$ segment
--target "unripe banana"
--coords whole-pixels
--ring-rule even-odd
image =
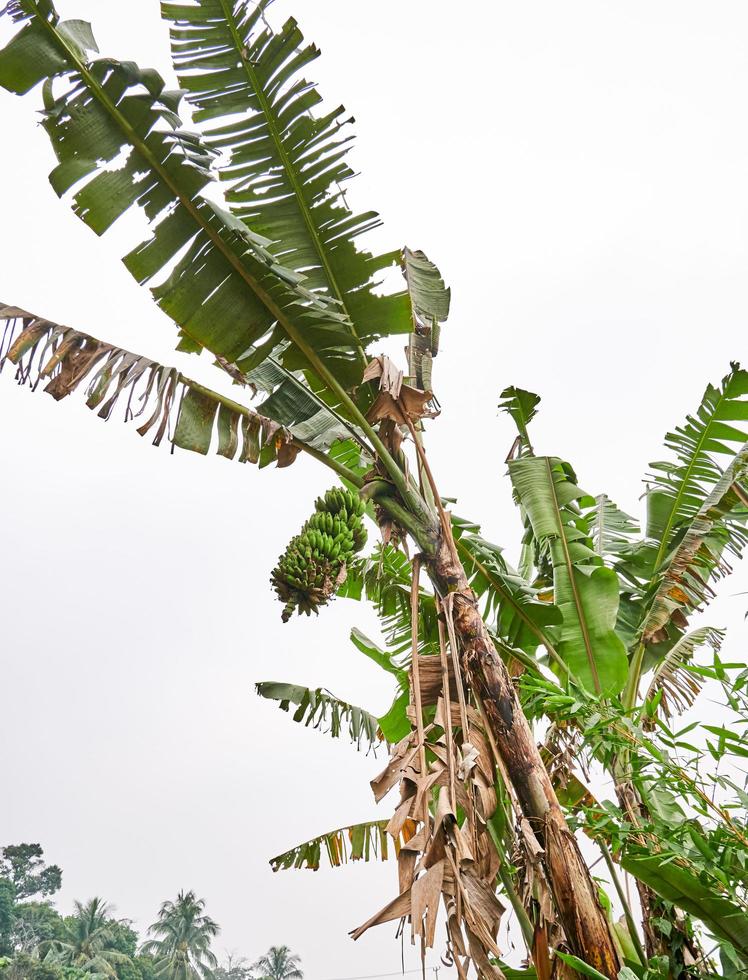
[[[316,500],[314,506],[315,510],[298,535],[291,540],[272,573],[271,582],[279,598],[284,604],[282,619],[287,622],[294,610],[309,615],[330,600],[344,580],[346,567],[356,553],[365,546],[367,537],[362,517],[366,506],[354,491],[334,487]]]

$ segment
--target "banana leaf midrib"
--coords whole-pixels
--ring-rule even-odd
[[[301,333],[267,292],[226,244],[221,237],[201,216],[191,199],[185,196],[142,139],[117,109],[101,86],[78,56],[74,49],[60,35],[53,24],[37,12],[37,20],[42,23],[56,44],[60,46],[92,92],[101,103],[131,144],[145,159],[198,226],[211,240],[217,249],[258,297],[291,340],[299,348],[320,377],[345,404],[354,408],[355,414],[359,414],[350,398],[313,349],[305,341]],[[180,328],[187,336],[191,336],[186,328],[180,324]],[[202,346],[195,337],[190,338]]]
[[[596,499],[596,508],[595,515],[598,523],[596,528],[597,532],[596,551],[598,555],[602,558],[604,554],[605,524],[605,504],[608,498],[605,494],[600,494]]]
[[[545,463],[547,470],[552,503],[559,533],[558,539],[563,550],[564,560],[568,572],[570,585],[576,610],[584,645],[585,652],[591,672],[597,694],[601,695],[601,686],[587,625],[585,611],[582,605],[575,578],[575,568],[570,555],[557,495],[551,459],[545,456]]]
[[[333,293],[344,309],[350,330],[355,339],[359,357],[362,367],[366,367],[367,359],[346,304],[345,295],[338,284],[333,270],[320,240],[317,228],[312,219],[292,162],[289,157],[278,130],[275,119],[262,86],[258,82],[256,74],[244,51],[244,45],[238,32],[233,11],[227,0],[219,0],[239,57],[245,73],[262,109],[270,134],[279,156],[283,162],[285,174],[290,184],[305,224],[314,244],[314,248],[321,263]]]

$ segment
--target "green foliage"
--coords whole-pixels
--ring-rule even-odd
[[[337,867],[352,861],[363,860],[367,862],[374,859],[387,860],[393,847],[392,842],[386,830],[388,821],[380,820],[361,823],[331,831],[311,839],[271,859],[270,864],[274,871],[292,868],[304,868],[315,870],[319,868],[321,855],[324,853],[331,867]],[[395,845],[399,846],[399,838]]]
[[[127,920],[120,920],[110,919],[109,924],[109,938],[108,942],[110,948],[119,952],[131,959],[135,957],[138,944],[138,935]]]
[[[85,980],[92,975],[79,970],[69,968],[22,952],[15,955],[12,959],[0,960],[0,980]]]
[[[302,686],[278,682],[261,682],[256,685],[256,692],[261,697],[278,702],[278,707],[287,713],[292,704],[297,706],[292,716],[293,721],[327,732],[334,738],[339,738],[343,729],[359,750],[364,743],[368,749],[376,749],[382,741],[377,718],[361,708],[342,701],[320,688],[313,690]]]
[[[510,415],[518,430],[517,448],[521,455],[533,455],[533,449],[528,432],[528,426],[537,414],[537,407],[541,401],[540,396],[534,393],[511,385],[502,391],[500,397],[499,409]]]
[[[748,912],[745,906],[739,907],[725,895],[720,895],[713,885],[706,885],[704,878],[697,870],[671,851],[652,854],[635,852],[630,849],[622,861],[623,867],[639,879],[650,885],[658,895],[676,904],[701,920],[715,937],[729,942],[735,950],[748,954]]]
[[[151,955],[145,954],[141,954],[136,956],[133,962],[140,975],[140,980],[157,980],[158,976],[156,960]]]
[[[156,963],[156,974],[164,980],[209,980],[212,971],[218,964],[210,945],[220,930],[218,924],[204,912],[205,902],[191,891],[179,893],[176,900],[163,902],[157,920],[148,931],[154,937],[143,944],[141,953],[152,956]]]
[[[272,573],[271,581],[280,600],[285,603],[282,619],[285,623],[292,616],[294,609],[309,615],[328,603],[346,575],[347,568],[355,553],[364,547],[367,535],[363,522],[365,504],[355,492],[334,487],[316,501],[314,514],[305,524],[300,533],[292,539]]]
[[[0,956],[8,956],[13,950],[12,938],[12,931],[14,923],[15,889],[10,881],[0,879]]]
[[[30,952],[55,939],[61,938],[63,927],[63,919],[57,910],[48,902],[24,902],[16,905],[14,910],[13,937],[15,947]]]
[[[44,896],[53,894],[60,889],[62,880],[62,871],[57,865],[46,865],[43,859],[43,848],[37,843],[24,843],[16,845],[9,845],[3,848],[0,863],[0,877],[12,882],[17,902],[37,895]]]
[[[77,968],[87,972],[100,974],[106,977],[115,977],[117,966],[130,961],[130,956],[118,948],[124,939],[119,923],[112,919],[110,906],[100,898],[96,897],[85,903],[75,902],[73,914],[64,918],[59,937],[45,944],[42,949],[46,951],[49,958],[63,965]]]
[[[616,571],[604,565],[591,540],[587,512],[595,502],[577,486],[575,474],[568,464],[551,457],[526,457],[509,462],[509,472],[516,495],[526,513],[535,538],[541,546],[548,546],[552,560],[554,601],[562,616],[557,651],[572,675],[588,689],[599,694],[616,694],[622,690],[627,678],[627,662],[625,646],[615,631],[619,600],[619,589]]]
[[[304,975],[300,967],[300,960],[298,956],[292,953],[287,946],[273,947],[251,967],[260,980],[303,980]]]

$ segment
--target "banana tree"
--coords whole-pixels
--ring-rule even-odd
[[[739,557],[745,545],[748,514],[748,374],[735,364],[719,386],[709,385],[695,414],[665,439],[676,460],[653,463],[646,494],[646,527],[640,538],[637,525],[604,495],[592,498],[578,488],[572,468],[561,460],[535,457],[522,420],[509,473],[525,520],[527,565],[537,587],[546,581],[564,617],[558,647],[560,659],[598,703],[604,702],[609,729],[596,744],[589,723],[584,723],[588,739],[612,776],[622,817],[631,833],[621,851],[622,866],[636,874],[648,956],[677,953],[672,964],[677,976],[697,955],[691,938],[663,905],[662,898],[694,913],[716,937],[735,947],[743,959],[748,953],[744,888],[739,879],[709,879],[720,858],[715,842],[726,829],[740,850],[746,841],[725,809],[711,806],[702,789],[678,766],[668,761],[667,751],[680,744],[667,728],[669,718],[692,705],[705,678],[718,679],[724,665],[716,672],[694,664],[695,651],[707,645],[718,651],[722,634],[709,627],[690,628],[689,620],[714,597],[713,582],[729,572],[728,555]],[[689,843],[681,850],[672,846],[677,835],[673,820],[692,836],[697,825],[699,846]],[[518,395],[511,393],[503,407],[517,419],[520,409]],[[646,731],[650,727],[668,740],[660,751]],[[690,814],[674,804],[677,797],[689,801]],[[717,822],[710,826],[693,823],[701,816]],[[689,894],[698,878],[698,905]],[[670,807],[663,809],[663,798],[669,795]]]
[[[743,664],[725,664],[719,657],[724,631],[688,622],[709,603],[715,581],[729,572],[726,555],[739,556],[745,546],[748,521],[748,374],[734,366],[719,386],[708,386],[696,413],[666,439],[677,460],[653,463],[645,497],[648,522],[645,533],[603,493],[594,497],[579,490],[572,468],[557,458],[535,456],[527,429],[541,399],[520,389],[506,389],[501,406],[518,424],[509,471],[525,525],[520,573],[507,565],[500,548],[480,537],[477,524],[452,516],[453,535],[498,650],[521,678],[520,689],[524,711],[552,722],[542,754],[563,804],[597,843],[624,909],[624,920],[613,925],[629,970],[649,976],[714,975],[714,968],[699,941],[694,921],[707,931],[720,949],[723,975],[740,974],[748,960],[748,837],[745,832],[748,796],[729,775],[706,770],[704,754],[726,768],[744,765],[748,674]],[[389,645],[384,651],[354,630],[353,645],[397,678],[397,696],[389,713],[377,720],[359,708],[356,717],[369,718],[367,748],[396,739],[413,694],[407,653],[416,613],[422,705],[434,705],[432,672],[439,641],[431,594],[419,590],[417,610],[409,600],[414,585],[406,559],[387,547],[371,558],[357,560],[341,593],[373,602]],[[347,837],[352,859],[386,857],[367,842],[382,826],[374,821],[305,842],[272,860],[274,868],[318,867],[322,840],[335,867],[348,858]],[[292,720],[322,728],[328,712],[354,709],[328,695],[321,711],[320,694],[286,684],[258,684],[258,693],[287,711],[290,703],[299,704]],[[512,905],[532,956],[539,956],[540,893],[518,895],[518,883],[499,875],[499,887]],[[694,705],[705,682],[722,683],[727,717],[721,726],[692,722],[679,731],[671,730],[677,716]],[[594,764],[612,776],[618,806],[596,800],[582,779]],[[497,820],[491,827],[501,854],[517,853],[517,834],[510,822]],[[640,899],[641,931],[620,881],[619,868],[635,876]],[[698,747],[685,738],[696,729],[709,740]],[[361,725],[348,731],[352,741],[361,747]],[[343,732],[339,723],[324,726],[336,738]],[[697,653],[711,651],[712,663],[699,662]]]
[[[178,328],[180,354],[207,352],[242,391],[235,401],[197,383],[182,372],[12,306],[3,307],[3,350],[21,382],[41,383],[58,400],[85,384],[86,402],[107,419],[119,404],[155,442],[259,464],[289,467],[301,451],[333,471],[344,485],[325,496],[279,562],[273,581],[287,613],[318,611],[334,593],[359,588],[380,597],[389,616],[410,609],[410,660],[395,667],[406,679],[390,722],[399,735],[381,792],[401,782],[401,802],[387,830],[399,844],[400,894],[369,923],[408,916],[424,944],[433,942],[436,906],[443,899],[456,964],[462,972],[471,958],[486,976],[498,976],[496,879],[513,885],[501,837],[513,819],[537,914],[530,946],[539,975],[548,969],[548,924],[552,922],[554,945],[577,968],[614,978],[623,966],[622,949],[567,819],[520,700],[515,666],[547,654],[563,685],[613,705],[625,686],[624,708],[632,710],[650,639],[668,626],[670,593],[646,591],[665,570],[684,517],[701,513],[688,489],[674,506],[655,509],[660,534],[647,585],[642,573],[622,609],[647,611],[631,638],[617,623],[617,571],[589,549],[584,519],[568,509],[583,500],[565,463],[532,457],[526,424],[535,407],[526,401],[512,477],[528,523],[525,572],[539,562],[554,602],[537,583],[505,566],[498,551],[449,515],[424,449],[424,422],[436,414],[431,372],[450,298],[439,272],[423,253],[406,249],[372,255],[359,242],[379,222],[375,212],[350,213],[340,185],[353,175],[346,161],[350,122],[342,109],[328,111],[302,74],[319,54],[291,19],[276,31],[266,23],[265,6],[237,0],[161,3],[180,89],[169,91],[157,72],[98,55],[91,27],[81,20],[60,20],[51,0],[10,0],[4,11],[18,29],[0,55],[0,86],[20,95],[42,84],[43,125],[59,161],[49,180],[86,224],[101,235],[124,213],[137,209],[149,223],[149,236],[124,256],[125,266]],[[364,545],[363,514],[380,525],[387,555],[410,540],[418,552],[385,590],[354,556]],[[407,365],[402,371],[385,356],[372,357],[372,345],[394,335],[407,338]],[[382,292],[383,273],[394,264],[404,272],[405,289]],[[737,492],[730,488],[703,519],[723,522]],[[333,716],[365,734],[372,721],[340,707]],[[683,553],[702,554],[694,536]],[[179,112],[188,112],[193,127],[185,130]]]
[[[430,368],[449,297],[436,269],[419,252],[374,255],[358,247],[360,237],[378,222],[374,212],[353,215],[346,207],[339,185],[352,175],[344,157],[349,137],[342,109],[313,115],[321,97],[300,75],[318,55],[314,46],[304,44],[295,20],[274,31],[265,25],[264,5],[212,0],[199,4],[163,3],[180,91],[169,91],[157,72],[97,55],[95,37],[85,21],[61,21],[50,0],[12,0],[4,9],[19,27],[0,56],[0,84],[19,95],[42,83],[45,127],[59,162],[49,177],[56,193],[69,196],[75,213],[101,235],[124,213],[138,207],[151,226],[149,237],[123,258],[139,283],[149,283],[157,304],[179,327],[179,350],[206,351],[238,382],[264,392],[257,414],[282,428],[261,445],[259,461],[285,464],[306,451],[347,479],[371,503],[382,521],[411,536],[439,595],[452,595],[454,615],[450,617],[466,683],[479,688],[491,715],[494,741],[544,851],[549,877],[572,949],[613,976],[620,963],[599,900],[572,834],[569,832],[511,682],[475,606],[432,480],[424,481],[423,448],[416,428],[432,403]],[[95,401],[111,374],[116,376],[114,395],[137,382],[143,359],[118,353],[100,365],[98,341],[67,336],[60,344],[36,319],[20,316],[25,332],[11,351],[12,360],[35,353],[34,336],[43,335],[42,369],[76,381],[88,365],[98,366],[90,395]],[[178,409],[179,442],[201,426],[203,450],[216,413],[219,418],[219,452],[230,453],[235,447],[240,420],[247,418],[187,384]],[[159,419],[155,438],[164,437],[181,372],[149,371],[145,385]],[[389,361],[370,362],[367,349],[384,336],[409,336],[409,381]],[[328,451],[341,432],[355,441],[367,461],[365,477],[331,458]],[[393,295],[379,295],[379,278],[385,268],[402,261],[409,288]],[[254,456],[251,437],[262,423],[240,422],[246,432],[240,456]],[[177,111],[184,93],[197,131],[184,129]],[[402,429],[415,441],[420,462],[408,465]],[[51,340],[56,361],[44,360]]]

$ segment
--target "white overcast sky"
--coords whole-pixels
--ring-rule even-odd
[[[742,2],[547,0],[449,3],[439,0],[277,0],[274,18],[293,13],[324,52],[312,71],[330,102],[343,102],[357,117],[355,204],[380,209],[386,224],[380,242],[422,248],[438,263],[453,289],[453,306],[434,377],[443,412],[427,438],[440,487],[514,556],[520,533],[502,462],[513,437],[510,422],[496,415],[497,393],[511,383],[543,394],[535,446],[573,461],[583,486],[636,513],[647,463],[661,456],[662,435],[696,407],[706,382],[722,378],[731,359],[748,359],[748,7]],[[272,875],[266,859],[317,832],[378,815],[367,784],[381,764],[317,733],[302,730],[252,692],[256,680],[281,679],[318,686],[381,713],[392,697],[387,678],[347,643],[352,624],[374,633],[373,616],[361,606],[339,602],[317,619],[283,626],[267,580],[275,559],[329,481],[325,472],[301,459],[292,470],[272,471],[150,447],[130,427],[98,421],[77,398],[61,404],[14,386],[8,370],[0,378],[3,654],[1,841],[38,840],[66,873],[60,906],[101,893],[142,928],[179,888],[195,888],[224,928],[220,945],[253,958],[272,944],[286,943],[302,956],[309,980],[393,972],[400,967],[400,949],[387,926],[352,944],[346,934],[395,894],[395,865]],[[53,154],[35,116],[41,94],[22,100],[1,93],[0,299],[171,363],[176,331],[118,262],[125,249],[122,229],[100,241],[55,197],[47,182]],[[102,52],[169,71],[167,35],[154,0],[59,0],[62,15],[92,20]],[[737,573],[708,622],[734,627],[729,653],[744,658],[746,571]],[[209,361],[192,358],[186,370],[207,380],[213,376]],[[417,955],[406,947],[406,968],[417,967]]]

